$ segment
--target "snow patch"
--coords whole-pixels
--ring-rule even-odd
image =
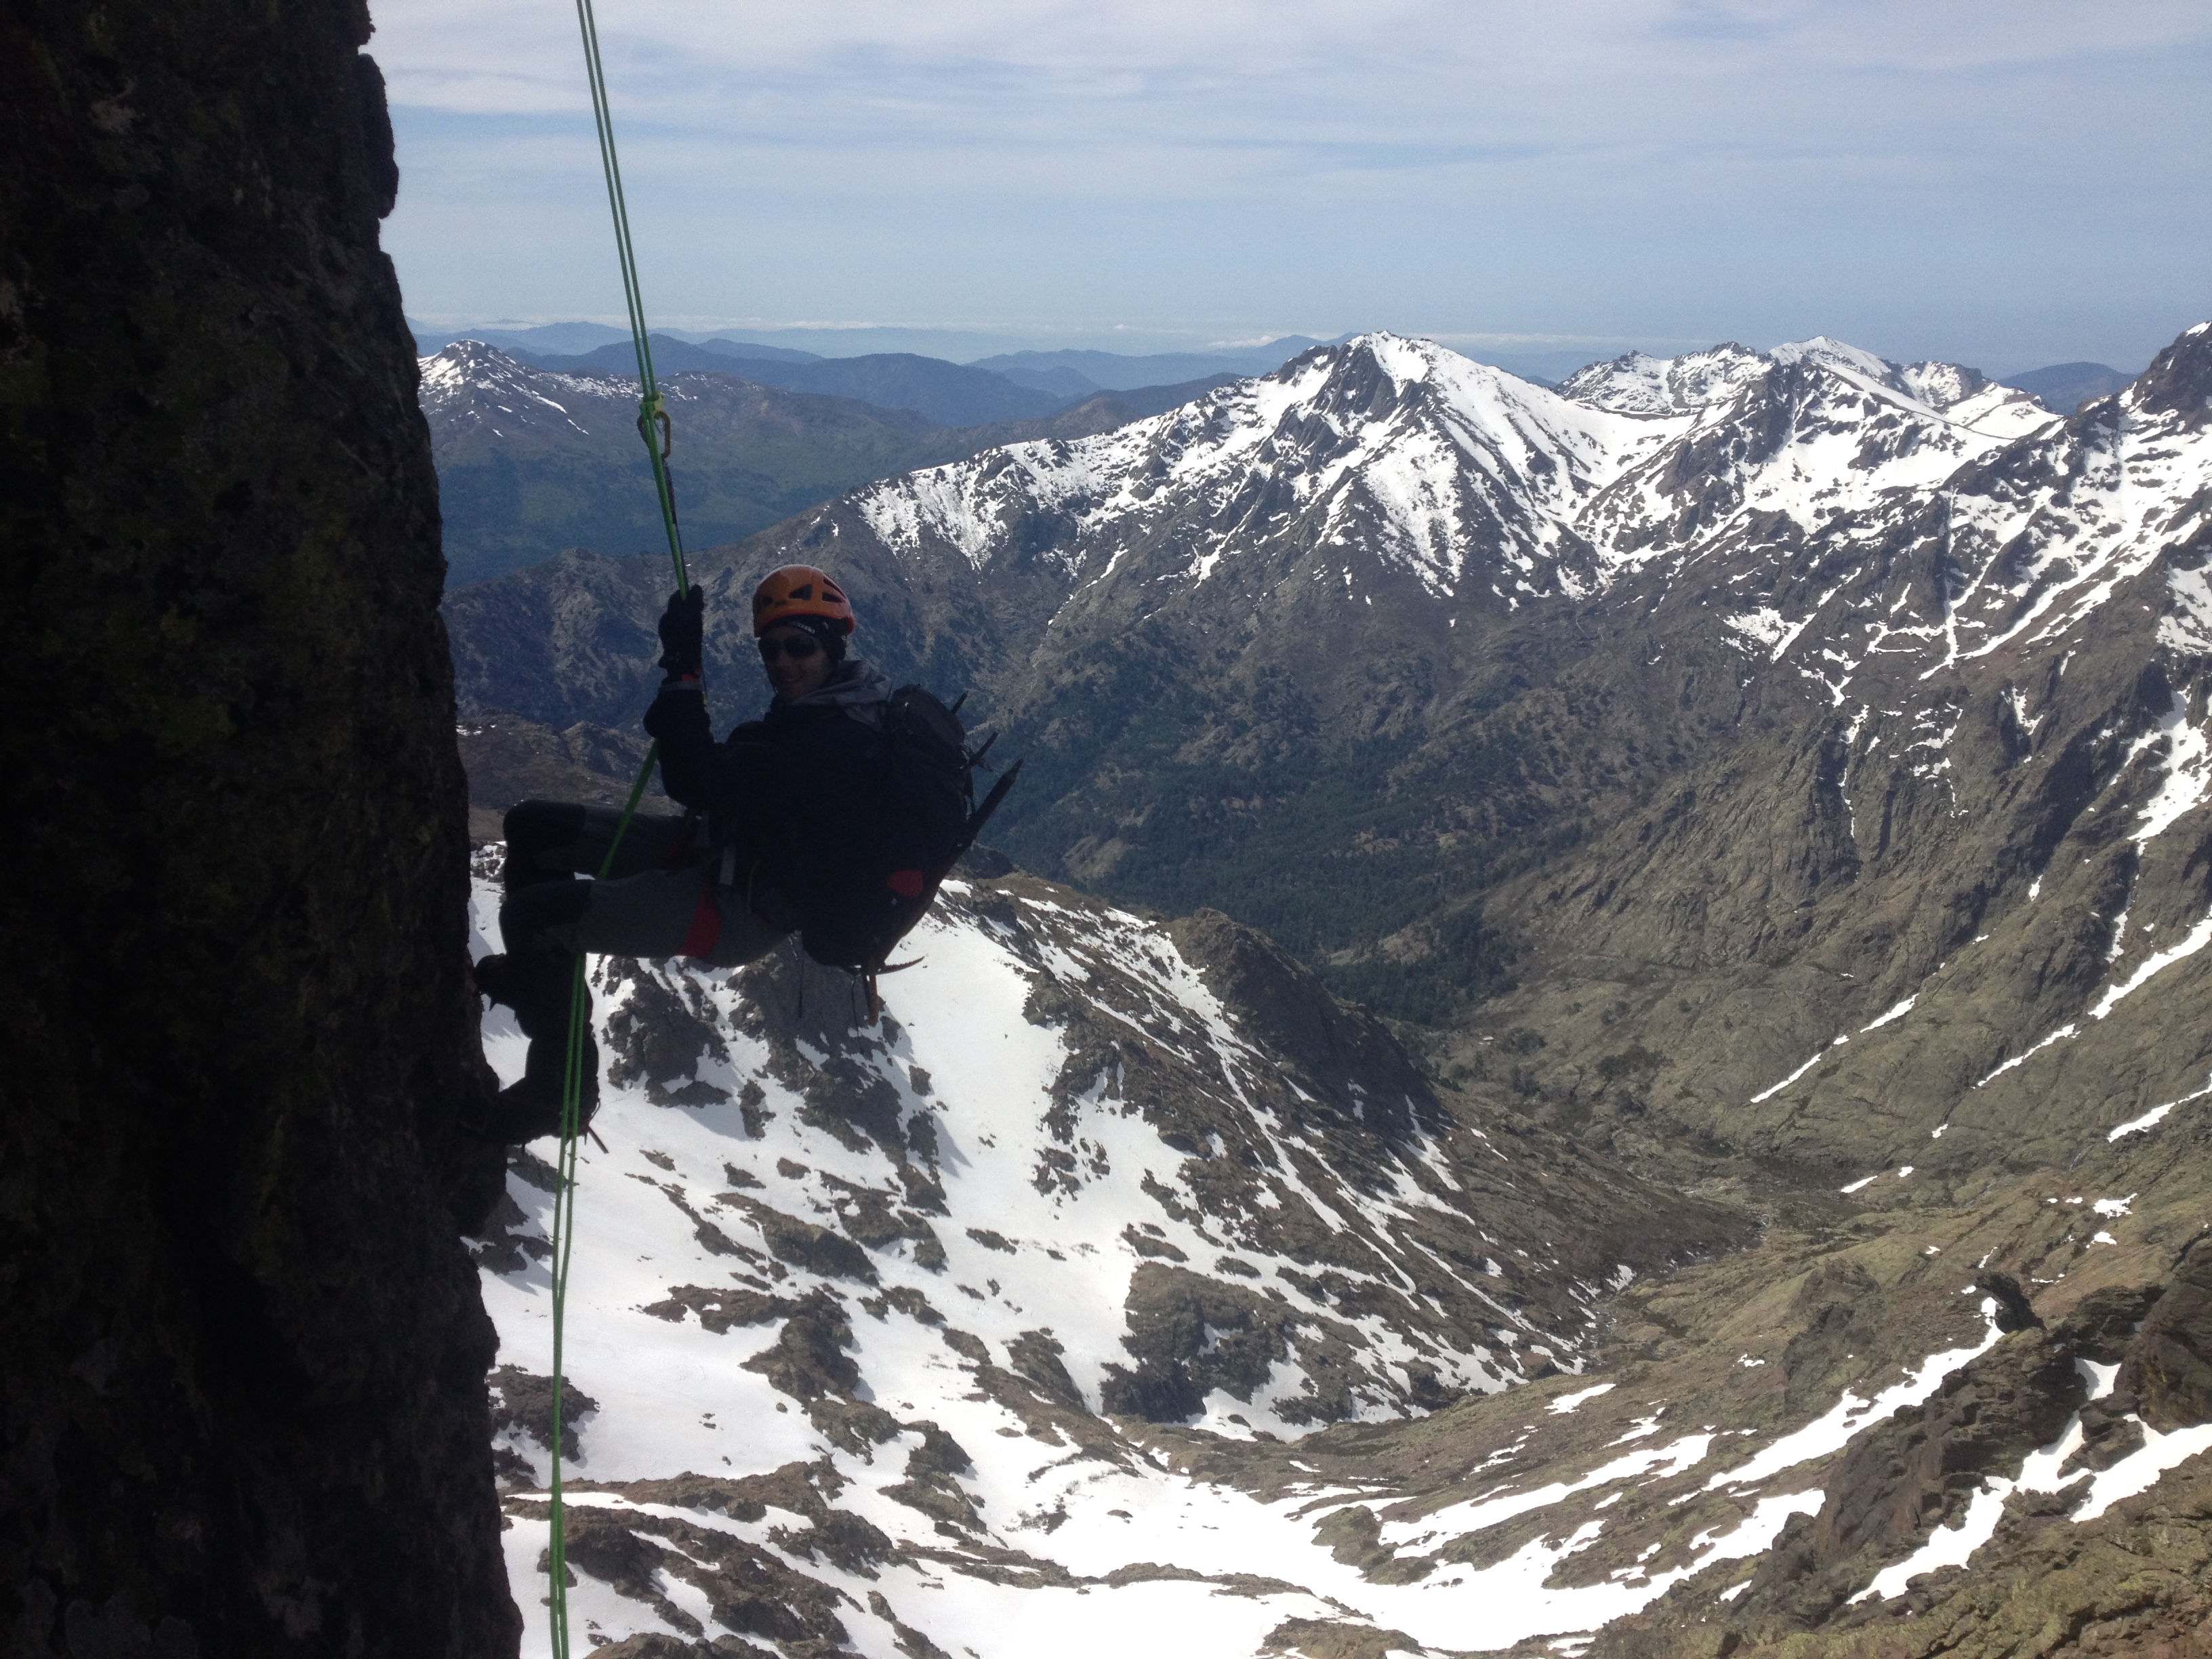
[[[2129,1134],[2146,1132],[2160,1124],[2179,1106],[2212,1096],[2212,1079],[2209,1079],[2206,1086],[2172,1102],[2162,1103],[2140,1116],[2116,1126],[2107,1133],[2108,1142],[2116,1142]]]
[[[1862,1028],[1861,1034],[1873,1031],[1902,1018],[1911,1011],[1917,1000],[1917,994],[1907,997]]]
[[[1608,1382],[1597,1384],[1587,1389],[1558,1397],[1548,1403],[1547,1411],[1553,1414],[1569,1414],[1583,1403],[1613,1390],[1616,1385]]]
[[[2107,1018],[2117,1006],[2165,969],[2196,954],[2212,940],[2212,913],[2201,919],[2180,943],[2144,960],[2125,982],[2108,989],[2089,1012],[2091,1018],[2100,1021]],[[2071,1026],[2065,1033],[2072,1036]]]
[[[1824,1048],[1777,1084],[1753,1097],[1749,1103],[1759,1104],[1777,1095],[1801,1079],[1816,1065],[1828,1051]],[[1829,1048],[1844,1045],[1849,1042],[1849,1035],[1839,1035],[1830,1043]]]

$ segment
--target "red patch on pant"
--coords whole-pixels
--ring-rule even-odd
[[[679,949],[681,955],[702,958],[710,955],[719,941],[721,927],[714,886],[711,882],[702,882],[700,899],[686,935]]]
[[[917,869],[903,869],[892,872],[886,878],[886,885],[899,896],[908,899],[919,898],[924,890],[927,882],[923,872]]]

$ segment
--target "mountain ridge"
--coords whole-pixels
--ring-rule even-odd
[[[421,398],[440,471],[450,582],[463,586],[580,545],[650,546],[665,542],[650,489],[649,465],[635,434],[635,373],[575,374],[534,368],[483,343],[460,342],[421,361]],[[963,428],[938,426],[924,416],[850,399],[767,387],[738,376],[739,361],[715,356],[711,371],[671,370],[662,384],[680,426],[683,458],[676,463],[679,508],[690,534],[710,541],[738,536],[871,477],[1031,435],[1082,435],[1134,420],[1208,388],[1167,386],[1092,397],[1043,418]]]
[[[1011,639],[1047,640],[1042,657],[1081,676],[1094,654],[1111,659],[1125,685],[1146,659],[1137,649],[1208,581],[1262,582],[1279,613],[1235,647],[1248,668],[1200,696],[1228,700],[1276,763],[1312,752],[1311,735],[1366,726],[1360,747],[1388,775],[1384,750],[1413,736],[1409,710],[1357,717],[1373,691],[1341,674],[1273,660],[1267,639],[1305,635],[1361,582],[1344,559],[1324,586],[1315,544],[1357,536],[1375,586],[1354,596],[1363,610],[1385,605],[1381,661],[1438,652],[1480,679],[1547,631],[1515,615],[1524,605],[1583,603],[1613,579],[1577,519],[1584,515],[1627,564],[1644,565],[1702,535],[1711,514],[1757,510],[1797,450],[1723,454],[1742,434],[1814,422],[1804,441],[1828,443],[1849,420],[1899,423],[1839,475],[1863,498],[2002,441],[1844,372],[1792,362],[1764,370],[1796,404],[1763,403],[1742,420],[1641,419],[1560,398],[1465,360],[1378,338],[1382,349],[1328,348],[1261,380],[1106,437],[1026,447],[858,491],[785,533],[783,552],[798,557],[811,537],[836,542],[859,592],[888,607],[884,633],[908,648],[890,666],[975,686],[985,708],[1003,695],[1043,709],[1058,696],[1024,669],[1000,686],[989,667]],[[1152,741],[1127,724],[1144,700],[1132,689],[1092,707],[1108,723],[1060,761],[1070,727],[1042,728],[1036,800],[1130,767],[1098,762],[1101,742]],[[1079,808],[1059,844],[1080,848],[1065,870],[1096,880],[1127,854],[1128,838],[1108,831],[1095,806]],[[1009,515],[1022,526],[1019,557],[993,563],[990,598],[948,611]],[[1116,539],[1121,574],[1101,586],[1077,575],[1091,520]],[[1483,743],[1493,765],[1522,775],[1531,730],[1495,729]],[[1488,805],[1485,820],[1534,832],[1543,809]],[[557,716],[620,724],[635,709],[571,702]],[[1468,580],[1463,547],[1494,544],[1495,579]],[[1251,703],[1268,674],[1298,695],[1270,715]],[[916,592],[902,565],[942,565],[935,598]],[[1183,905],[1205,896],[1197,880],[1154,892],[1154,901]],[[1149,522],[1158,547],[1139,551],[1123,532]],[[1296,948],[1342,950],[1352,939],[1292,938]],[[1121,600],[1143,590],[1173,597],[1129,611]],[[1297,500],[1279,477],[1322,480]],[[2005,392],[1996,406],[2008,422],[2027,399]],[[529,710],[526,702],[486,690],[491,705]],[[1192,649],[1216,654],[1199,617]],[[1480,448],[1486,465],[1462,468],[1463,444]],[[1284,933],[1285,912],[1252,918]],[[1011,808],[1017,829],[1041,808]],[[731,651],[715,666],[735,671],[743,659]],[[1237,547],[1232,564],[1210,549]],[[1352,616],[1355,638],[1373,620]]]
[[[782,390],[848,398],[883,409],[913,412],[939,426],[963,427],[1038,418],[1057,413],[1068,405],[1068,397],[1019,385],[990,371],[906,352],[799,361],[797,353],[754,356],[654,335],[652,343],[657,374],[685,370],[725,373]],[[578,356],[532,354],[525,359],[536,368],[565,374],[635,374],[634,349],[629,342],[614,342]]]

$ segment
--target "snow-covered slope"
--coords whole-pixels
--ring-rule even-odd
[[[1840,514],[1886,511],[1940,486],[1965,464],[1990,455],[2011,440],[2058,423],[2024,393],[1984,384],[1975,372],[1924,363],[1906,369],[1823,338],[1777,349],[1716,397],[1699,401],[1689,425],[1591,503],[1579,526],[1607,555],[1603,566],[1613,577],[1669,554],[1676,568],[1734,535],[1750,534],[1769,547],[1814,532]]]
[[[565,1370],[583,1400],[568,1475],[630,1525],[678,1524],[757,1563],[783,1613],[739,1612],[694,1538],[628,1578],[586,1538],[577,1607],[599,1633],[711,1627],[795,1636],[830,1603],[860,1651],[890,1659],[904,1625],[987,1659],[1029,1654],[1085,1593],[1102,1652],[1149,1638],[1178,1652],[1246,1653],[1284,1617],[1337,1617],[1332,1595],[1445,1632],[1476,1630],[1465,1595],[1376,1589],[1314,1540],[1305,1502],[1267,1502],[1188,1476],[1193,1445],[1284,1442],[1331,1420],[1390,1419],[1582,1365],[1601,1294],[1708,1241],[1555,1146],[1495,1139],[1447,1115],[1380,1029],[1329,1000],[1257,937],[1206,916],[1167,928],[1020,878],[955,884],[915,939],[922,964],[885,982],[890,1010],[879,1032],[855,1027],[849,981],[778,958],[730,979],[684,966],[596,962],[607,1097],[583,1161]],[[500,1343],[501,1465],[525,1489],[544,1480],[550,1170],[524,1154],[480,1255]],[[543,1513],[519,1498],[509,1555],[536,1652],[545,1641],[534,1575]],[[1580,1604],[1542,1591],[1530,1556],[1504,1575],[1535,1629]],[[487,1050],[503,1075],[520,1074],[521,1039],[498,1010],[486,1018]],[[478,951],[490,947],[492,851],[479,878]]]
[[[469,441],[549,431],[581,435],[616,430],[635,418],[635,387],[611,375],[574,375],[533,368],[478,342],[460,340],[420,361],[420,399],[441,451]]]
[[[1918,1413],[1974,1422],[1988,1480],[1958,1485],[1956,1527],[1913,1510],[1832,1568],[1839,1594],[1882,1604],[1915,1577],[1982,1550],[2008,1492],[2067,1492],[2048,1523],[2109,1534],[2108,1515],[2212,1443],[2212,1425],[2145,1426],[2108,1397],[2135,1311],[2063,1328],[2057,1364],[2079,1397],[2041,1429],[2008,1378],[2035,1348],[1999,1345],[1997,1304],[1964,1264],[2003,1255],[2060,1274],[2080,1258],[2076,1213],[2118,1261],[2164,1237],[2171,1214],[2130,1215],[2137,1198],[1984,1182],[1972,1206],[1863,1213],[1838,1240],[1780,1236],[1669,1283],[1592,1245],[1601,1234],[1660,1267],[1685,1249],[1639,1189],[1613,1186],[1522,1126],[1497,1135],[1443,1114],[1382,1034],[1218,918],[1161,926],[1019,876],[952,883],[879,1031],[857,1028],[848,982],[779,959],[728,979],[681,965],[595,963],[606,1102],[584,1152],[567,1332],[573,1618],[579,1635],[639,1659],[717,1653],[1118,1656],[1137,1644],[1191,1659],[1344,1652],[1370,1641],[1440,1656],[1595,1631],[1650,1607],[1771,1606],[1829,1521],[1875,1502]],[[495,1386],[510,1571],[531,1656],[550,1650],[540,1576],[546,1532],[549,1168],[526,1150],[477,1254],[501,1346]],[[1586,1378],[1610,1291],[1626,1305],[1603,1374]],[[495,1011],[486,1048],[503,1076],[520,1071],[520,1037]],[[479,858],[477,948],[488,949],[496,848]],[[2144,1147],[2160,1118],[2113,1132],[2122,1153]],[[2111,1420],[2124,1431],[2109,1455],[2085,1449]]]
[[[1844,392],[1808,386],[1774,410],[1790,435],[1769,458],[1708,449],[1694,512],[1668,494],[1670,477],[1654,468],[1625,478],[1593,514],[1646,526],[1648,557],[1669,543],[1665,572],[1702,566],[1729,598],[1716,606],[1750,656],[1815,683],[1840,708],[1870,671],[1887,715],[1867,705],[1853,738],[1881,738],[1885,717],[1930,724],[1893,706],[1942,672],[2048,649],[2124,596],[2156,616],[2158,643],[2185,657],[2207,647],[2205,583],[2196,556],[2212,496],[2212,433],[2200,398],[2210,352],[2183,351],[2172,374],[2197,392],[2148,377],[2121,397],[2063,423],[2045,416],[2025,436],[1998,443],[1968,429],[1870,418],[1874,392]],[[2036,695],[2022,679],[2020,720],[2032,726]],[[1979,392],[1953,406],[1954,414],[1979,402]],[[1713,514],[1716,498],[1733,507],[1728,517]]]
[[[1992,383],[1973,368],[1932,361],[1903,365],[1821,335],[1759,353],[1732,343],[1669,358],[1656,358],[1638,351],[1585,368],[1559,385],[1561,396],[1620,412],[1648,415],[1688,413],[1730,400],[1774,368],[1808,363],[1848,376],[1856,382],[1896,393],[1939,412],[1951,413],[1970,399],[1979,398],[1970,415],[1953,415],[1961,423],[1974,424],[1972,417],[1998,405],[2034,405],[2031,396]],[[2049,412],[2035,407],[2035,415],[2047,420]]]
[[[1672,1288],[1592,1244],[1601,1235],[1658,1268],[1696,1245],[1644,1191],[1605,1177],[1525,1127],[1495,1135],[1445,1114],[1378,1028],[1327,999],[1255,936],[1206,916],[1165,927],[1024,877],[952,883],[879,1031],[857,1026],[848,982],[777,958],[734,976],[612,959],[595,963],[606,1100],[583,1158],[567,1340],[573,1618],[579,1635],[635,1658],[715,1652],[1121,1656],[1133,1646],[1216,1659],[1386,1641],[1438,1656],[1593,1631],[1679,1593],[1729,1597],[1789,1568],[1784,1528],[1856,1502],[1898,1420],[2003,1386],[1995,1301],[1944,1267],[2053,1212],[2032,1192],[1858,1236],[1869,1261],[1920,1263],[1847,1326],[1825,1309],[1822,1287],[1875,1297],[1875,1282],[1786,1236]],[[550,1169],[526,1150],[477,1254],[501,1348],[494,1381],[512,1578],[533,1656],[549,1650],[540,1575],[547,1528]],[[1979,1547],[2006,1491],[2052,1490],[2087,1468],[2075,1521],[2087,1524],[2212,1441],[2212,1427],[2146,1432],[2140,1452],[2082,1465],[2080,1412],[2014,1479],[2000,1462],[1956,1534],[1927,1526],[1838,1570],[1864,1600]],[[1605,1376],[1583,1378],[1609,1292],[1635,1305]],[[495,1011],[486,1047],[502,1075],[520,1071],[520,1037]],[[1700,1336],[1650,1345],[1638,1322],[1685,1320],[1689,1299]],[[496,895],[486,848],[476,903],[480,951]],[[2126,1200],[2098,1200],[2100,1222],[2130,1228]]]
[[[1634,351],[1607,362],[1593,363],[1559,384],[1558,393],[1572,400],[1622,413],[1648,416],[1689,414],[1712,404],[1727,402],[1770,367],[1768,360],[1741,345],[1731,343],[1664,360]]]

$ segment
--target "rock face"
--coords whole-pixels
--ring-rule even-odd
[[[496,1163],[459,1127],[484,1082],[465,973],[465,805],[443,632],[435,485],[394,274],[376,240],[398,182],[366,10],[339,3],[256,9],[125,3],[9,9],[0,73],[0,477],[9,630],[0,675],[9,805],[0,988],[0,1648],[18,1655],[490,1655],[515,1650],[492,1487],[485,1374],[494,1341],[459,1234],[496,1199]]]
[[[1691,1579],[1643,1613],[1601,1634],[1590,1650],[1602,1659],[1656,1659],[1737,1651],[1819,1656],[1954,1653],[1990,1656],[2026,1651],[2194,1656],[2206,1653],[2204,1577],[2212,1552],[2207,1460],[2199,1455],[2146,1498],[2131,1480],[2108,1497],[2096,1484],[2142,1444],[2158,1411],[2130,1393],[2126,1382],[2159,1370],[2173,1329],[2189,1323],[2185,1310],[2160,1323],[2142,1314],[2187,1291],[2095,1292],[2050,1327],[2014,1331],[1949,1374],[1931,1396],[1869,1425],[1827,1470],[1825,1501],[1790,1521],[1753,1574],[1716,1598],[1722,1575]],[[1942,1547],[1947,1532],[1973,1539],[1978,1548]]]

